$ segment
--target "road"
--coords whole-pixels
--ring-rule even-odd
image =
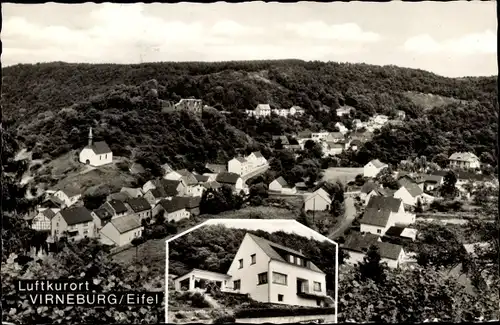
[[[336,239],[335,238],[340,236],[350,227],[356,216],[356,209],[354,205],[354,198],[350,196],[346,196],[345,201],[345,215],[343,219],[335,229],[328,237],[332,239]]]

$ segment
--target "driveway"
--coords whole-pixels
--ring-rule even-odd
[[[345,231],[350,227],[356,216],[356,209],[354,205],[354,198],[350,196],[346,196],[345,199],[345,214],[343,219],[328,237],[332,239],[342,236]]]

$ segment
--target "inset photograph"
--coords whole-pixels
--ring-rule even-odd
[[[338,276],[337,264],[339,251],[336,243],[317,232],[294,220],[211,219],[167,240],[167,318],[169,323],[289,323],[304,322],[337,323],[336,303]]]

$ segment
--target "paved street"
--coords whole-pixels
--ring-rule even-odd
[[[345,201],[345,215],[343,219],[335,229],[330,235],[329,238],[334,239],[342,235],[351,225],[356,215],[356,209],[354,205],[354,198],[350,196],[346,196]]]

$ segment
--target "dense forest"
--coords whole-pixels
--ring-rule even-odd
[[[37,152],[54,157],[67,151],[84,145],[89,125],[94,127],[96,137],[107,141],[116,154],[135,158],[151,168],[165,162],[181,167],[195,168],[206,162],[224,162],[238,151],[262,150],[269,153],[268,142],[273,135],[304,130],[333,129],[334,122],[342,120],[349,125],[348,118],[336,116],[335,109],[346,104],[356,109],[351,118],[365,119],[375,113],[393,115],[397,109],[405,111],[408,119],[403,125],[384,128],[360,152],[341,159],[352,164],[364,164],[375,156],[392,164],[412,156],[425,156],[430,160],[441,161],[453,151],[474,151],[485,162],[495,166],[497,161],[496,139],[498,114],[496,77],[468,78],[446,78],[425,71],[388,66],[375,66],[364,64],[309,62],[296,60],[207,63],[153,63],[134,65],[49,63],[32,65],[23,64],[2,69],[4,81],[3,92],[4,127],[11,127],[20,141]],[[272,117],[257,121],[242,114],[245,109],[252,109],[259,103],[268,103],[275,108],[288,108],[293,105],[301,106],[307,111],[308,117],[292,119]],[[188,113],[161,113],[162,103],[191,97],[198,98],[215,109],[205,111],[201,120]],[[437,95],[460,100],[432,109],[420,106],[408,96],[408,92]],[[233,114],[221,114],[222,109]]]

